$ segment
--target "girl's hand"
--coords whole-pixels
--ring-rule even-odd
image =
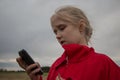
[[[41,67],[40,67],[39,63],[32,64],[28,66],[26,63],[25,65],[25,63],[22,59],[21,57],[17,58],[16,60],[20,67],[24,69],[27,73],[31,79],[32,80],[40,80],[40,76],[42,75],[36,74],[36,73],[40,71]],[[37,68],[34,67],[38,66],[37,67]],[[34,68],[35,68],[35,69],[34,70]]]
[[[41,69],[39,63],[34,63],[36,64],[32,64],[26,68],[26,71],[29,76],[31,79],[32,80],[40,80],[40,76],[42,75],[37,74]],[[36,67],[37,65],[37,69]],[[32,70],[33,68],[34,70]],[[34,68],[35,68],[36,69],[34,69]]]

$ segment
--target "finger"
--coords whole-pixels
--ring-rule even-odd
[[[38,62],[34,63],[38,66],[37,67],[41,68],[40,64]]]
[[[19,58],[16,58],[16,60],[20,67],[22,67],[24,70],[27,66],[24,61],[23,61],[21,57],[17,57]]]
[[[20,60],[20,57],[16,58],[16,60],[19,64]]]
[[[32,64],[30,65],[26,68],[26,72],[29,74],[30,73],[34,70],[40,67],[37,67],[37,64]]]
[[[40,71],[40,68],[38,68],[34,70],[28,75],[32,76],[37,74],[38,75],[37,73]]]

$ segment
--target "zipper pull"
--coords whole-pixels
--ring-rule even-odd
[[[56,80],[66,80],[62,78],[59,72],[58,75],[56,78]]]
[[[66,58],[67,63],[65,64],[68,64],[68,55]]]

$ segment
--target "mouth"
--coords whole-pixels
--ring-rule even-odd
[[[60,41],[60,43],[61,45],[65,44],[65,41]]]

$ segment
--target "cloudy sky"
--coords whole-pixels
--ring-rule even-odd
[[[89,19],[90,22],[94,30],[94,32],[91,41],[90,46],[94,47],[97,52],[103,53],[107,55],[112,59],[119,65],[120,65],[120,41],[119,43],[120,37],[120,26],[119,28],[120,22],[120,0],[0,0],[0,68],[6,68],[10,70],[20,69],[14,58],[18,57],[18,51],[22,49],[26,49],[33,58],[43,66],[51,65],[54,61],[56,59],[62,54],[63,50],[55,38],[55,36],[52,31],[50,23],[50,18],[51,16],[58,7],[65,5],[71,5],[76,6],[83,10]]]

